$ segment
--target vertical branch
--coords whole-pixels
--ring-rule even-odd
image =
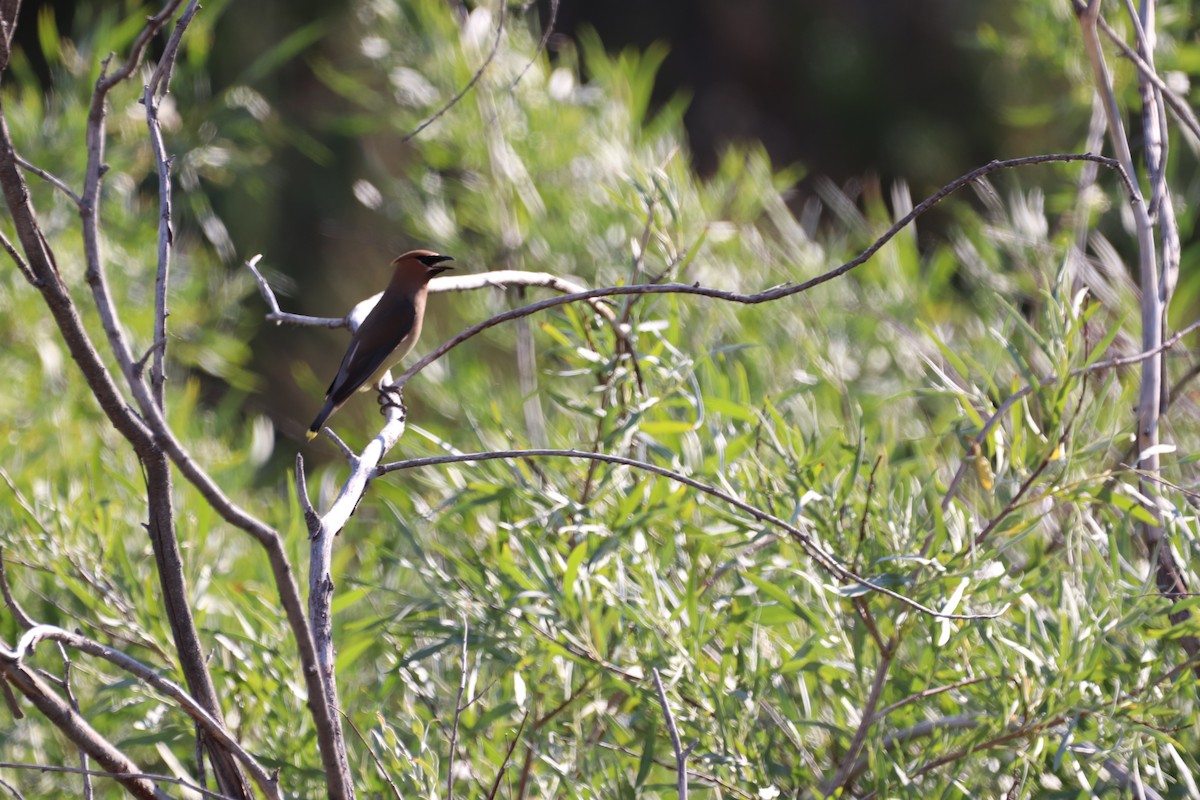
[[[0,70],[6,69],[11,55],[11,45],[16,26],[22,0],[0,0]]]
[[[1170,148],[1165,99],[1160,81],[1155,81],[1154,52],[1157,40],[1155,25],[1155,0],[1143,0],[1140,13],[1132,7],[1132,0],[1128,0],[1129,14],[1137,35],[1137,50],[1148,71],[1138,70],[1139,90],[1143,105],[1142,110],[1146,167],[1152,191],[1151,212],[1157,222],[1161,243],[1161,261],[1158,299],[1163,320],[1163,336],[1166,337],[1167,311],[1177,281],[1181,257],[1181,244],[1173,199],[1167,179],[1167,170]],[[1165,413],[1169,391],[1164,380],[1160,402],[1160,413]]]
[[[130,347],[121,323],[107,279],[100,247],[100,191],[102,179],[109,166],[103,161],[106,142],[107,98],[113,88],[129,77],[141,62],[146,46],[163,29],[184,0],[169,0],[158,14],[148,18],[146,25],[138,35],[125,63],[110,75],[111,56],[104,61],[93,93],[86,126],[88,156],[83,193],[80,204],[87,281],[90,285],[102,325],[121,371],[129,382],[138,381]]]
[[[447,785],[447,800],[453,800],[454,776],[458,732],[461,714],[464,708],[463,701],[468,679],[468,657],[469,629],[467,620],[464,614],[463,619],[463,641],[461,651],[461,672],[449,742],[448,754]]]
[[[173,238],[171,223],[172,213],[171,160],[166,154],[159,116],[160,103],[169,90],[171,76],[183,34],[199,8],[199,0],[192,0],[179,19],[158,66],[144,89],[142,101],[145,107],[147,127],[157,166],[160,203],[153,342],[153,364],[151,370],[151,384],[153,399],[161,411],[164,407],[164,364],[167,344],[166,323],[168,312],[166,305]]]
[[[154,555],[166,613],[174,640],[176,652],[189,691],[211,716],[218,720],[223,720],[223,714],[192,616],[175,525],[170,467],[166,454],[160,453],[142,457],[145,471],[149,504],[149,523],[147,527]],[[201,734],[221,792],[235,798],[251,798],[252,794],[243,771],[229,752],[206,735]]]
[[[345,739],[338,713],[340,707],[336,679],[331,606],[335,587],[331,571],[333,542],[356,509],[382,457],[403,435],[406,425],[406,415],[401,398],[387,398],[383,410],[387,421],[380,432],[358,456],[348,453],[351,473],[334,502],[323,516],[318,516],[309,503],[303,481],[302,462],[297,462],[297,480],[310,537],[309,625],[315,649],[316,668],[322,689],[321,697],[310,697],[310,703],[323,702],[333,718],[331,727],[321,739],[322,756],[326,758],[326,772],[331,781],[330,794],[332,798],[354,798],[355,794],[347,755]]]
[[[1154,233],[1149,210],[1138,193],[1131,195],[1139,255],[1139,275],[1141,291],[1142,350],[1147,352],[1159,350],[1164,338],[1167,305],[1177,277],[1180,257],[1179,235],[1171,195],[1166,181],[1167,135],[1161,90],[1153,80],[1154,0],[1143,0],[1141,14],[1130,7],[1130,15],[1138,37],[1139,53],[1150,72],[1139,71],[1146,145],[1146,164],[1163,247],[1162,273],[1156,264]],[[1144,360],[1137,415],[1137,466],[1142,472],[1139,489],[1147,497],[1156,498],[1160,466],[1158,429],[1161,414],[1166,407],[1167,391],[1163,377],[1164,354],[1160,352]],[[1133,180],[1133,161],[1099,42],[1100,0],[1089,0],[1087,7],[1076,5],[1088,55],[1106,112],[1110,136],[1119,160]],[[1188,586],[1160,524],[1142,523],[1142,538],[1156,564],[1155,575],[1157,588],[1165,597],[1176,599],[1187,595]],[[1179,642],[1190,657],[1200,653],[1200,636],[1183,636]],[[1170,620],[1177,625],[1191,616],[1190,609],[1171,613]],[[1159,519],[1159,509],[1153,508],[1149,510]]]
[[[66,649],[62,644],[58,642],[58,650],[63,663],[62,685],[67,702],[76,714],[80,714],[80,707],[71,687],[72,662]],[[87,772],[90,768],[90,759],[87,751],[82,748],[77,748],[80,764],[80,768],[84,771],[81,777],[83,786],[83,800],[94,800],[94,789],[91,776]]]
[[[1162,259],[1158,292],[1153,299],[1159,309],[1162,336],[1166,336],[1167,310],[1177,280],[1181,257],[1179,230],[1171,192],[1167,180],[1167,166],[1169,151],[1169,130],[1167,126],[1165,105],[1161,87],[1149,77],[1155,74],[1154,51],[1157,38],[1155,26],[1156,8],[1154,0],[1142,0],[1140,11],[1132,8],[1132,0],[1127,0],[1130,18],[1137,36],[1137,50],[1150,72],[1139,70],[1139,90],[1143,105],[1142,109],[1146,167],[1152,190],[1151,210],[1157,210],[1156,219],[1161,242]],[[1188,595],[1188,585],[1165,536],[1150,550],[1156,561],[1156,584],[1162,595],[1172,599],[1181,599]],[[1200,637],[1188,635],[1180,638],[1180,644],[1188,655],[1193,657],[1200,652]],[[1191,610],[1171,611],[1168,616],[1173,624],[1179,625],[1191,618]],[[1160,414],[1165,412],[1169,404],[1169,388],[1164,380],[1160,388],[1159,403]]]
[[[1090,0],[1086,6],[1077,8],[1084,43],[1108,122],[1109,135],[1117,158],[1130,178],[1130,204],[1134,219],[1138,249],[1138,270],[1141,292],[1142,350],[1147,353],[1157,350],[1162,340],[1163,310],[1159,295],[1159,279],[1155,252],[1154,233],[1147,207],[1138,187],[1134,165],[1125,130],[1101,47],[1097,28],[1101,5],[1100,0]],[[1155,477],[1160,465],[1157,449],[1162,382],[1162,354],[1145,359],[1142,365],[1142,377],[1137,414],[1138,467]],[[1161,537],[1161,526],[1145,525],[1143,535],[1151,546],[1156,545]],[[1147,480],[1140,489],[1151,497],[1156,495],[1156,488]]]
[[[676,760],[677,780],[677,793],[679,800],[688,800],[688,781],[687,754],[683,748],[677,727],[670,708],[658,668],[652,668],[652,675],[656,691],[668,730]]]
[[[820,796],[829,797],[843,787],[852,777],[857,759],[863,748],[867,735],[877,718],[876,712],[899,641],[895,636],[885,644],[880,637],[872,619],[864,604],[857,607],[875,640],[881,646],[881,656],[870,692],[863,710],[859,725],[835,775],[820,787]]]
[[[173,507],[170,462],[161,447],[155,447],[140,457],[145,470],[149,507],[149,532],[166,609],[179,660],[190,692],[214,718],[221,720],[223,715],[190,608]],[[160,211],[153,354],[151,377],[152,401],[161,412],[164,406],[164,354],[166,347],[166,299],[171,248],[170,214],[171,196],[170,175],[157,113],[161,96],[165,94],[184,33],[199,8],[198,0],[192,0],[176,24],[162,57],[143,93],[149,135],[158,166]],[[217,783],[223,794],[239,798],[250,798],[252,794],[244,773],[231,754],[202,732],[201,738],[212,764]],[[103,273],[97,261],[94,287],[103,287]],[[140,370],[126,373],[130,383],[141,381]],[[95,223],[99,223],[98,209],[93,206],[90,211]],[[103,127],[97,130],[99,147],[103,146]],[[105,300],[111,303],[111,296],[105,291]],[[167,23],[164,17],[159,29]]]

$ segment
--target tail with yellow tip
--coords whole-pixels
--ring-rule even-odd
[[[305,434],[308,441],[313,440],[319,433],[326,419],[336,410],[337,406],[327,400],[325,404]]]

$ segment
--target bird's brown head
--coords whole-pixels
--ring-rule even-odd
[[[419,249],[406,252],[394,259],[392,263],[395,268],[393,282],[411,286],[423,286],[432,278],[452,268],[443,262],[453,261],[452,257],[439,254],[429,250]]]

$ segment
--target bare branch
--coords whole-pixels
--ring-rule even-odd
[[[82,201],[78,194],[73,191],[67,184],[56,176],[32,164],[17,154],[16,161],[23,169],[40,177],[57,188],[69,197],[78,209]]]
[[[142,101],[145,108],[147,128],[156,164],[159,183],[159,222],[157,264],[155,292],[154,341],[163,345],[154,351],[154,360],[151,372],[152,397],[161,410],[164,406],[164,398],[167,306],[171,255],[173,243],[172,212],[171,160],[167,155],[159,117],[160,100],[169,91],[170,79],[183,35],[199,8],[199,0],[192,0],[177,22],[159,63],[143,92]]]
[[[946,619],[991,619],[1001,615],[1008,609],[1007,605],[994,613],[974,614],[953,614],[937,611],[888,588],[877,584],[843,567],[838,559],[825,551],[806,533],[784,521],[710,485],[678,472],[645,462],[619,456],[573,450],[545,449],[528,449],[484,452],[420,458],[380,465],[376,473],[381,475],[400,470],[443,464],[504,459],[554,457],[586,459],[627,466],[662,476],[717,498],[742,511],[758,521],[768,523],[784,531],[825,571],[843,581],[892,598],[926,615]]]
[[[850,744],[836,773],[820,787],[822,797],[828,797],[839,791],[850,780],[858,757],[862,750],[868,732],[877,719],[876,710],[894,657],[894,646],[886,646],[881,651],[881,656],[867,700],[861,714],[861,719]]]
[[[350,447],[340,437],[331,427],[326,427],[322,430],[326,435],[334,444],[349,463],[355,461],[358,457]]]
[[[177,702],[201,727],[244,765],[260,788],[268,797],[281,798],[277,783],[237,741],[225,728],[223,724],[205,709],[203,705],[177,684],[159,675],[154,669],[123,653],[79,634],[49,625],[37,625],[23,635],[14,650],[8,652],[0,646],[0,657],[20,664],[41,641],[57,641],[78,650],[105,660],[133,675],[146,684]]]
[[[162,10],[157,14],[146,18],[147,22],[135,39],[127,59],[119,69],[111,75],[106,75],[108,58],[97,82],[97,88],[102,90],[105,95],[118,84],[128,78],[140,64],[145,50],[149,43],[167,25],[184,0],[167,0]]]
[[[671,741],[676,760],[677,784],[677,793],[679,800],[687,800],[688,794],[688,779],[687,756],[682,746],[680,737],[663,686],[659,671],[656,667],[651,670],[653,681]]]
[[[429,293],[455,292],[477,290],[486,288],[539,287],[566,294],[572,294],[587,291],[586,287],[550,273],[513,270],[494,270],[481,273],[453,276],[439,276],[429,283]],[[302,326],[336,328],[347,327],[353,329],[371,311],[382,295],[381,291],[359,302],[345,317],[319,317],[283,312],[272,289],[257,267],[262,255],[258,255],[245,264],[256,279],[261,295],[270,310],[264,317],[278,325],[285,323]],[[616,319],[615,311],[601,298],[594,298],[590,302],[594,310],[611,323]]]
[[[1160,92],[1165,103],[1175,114],[1178,121],[1200,141],[1200,121],[1186,99],[1181,97],[1169,87],[1150,63],[1124,41],[1101,15],[1097,20],[1098,27],[1121,52],[1123,56],[1130,60],[1138,70],[1142,79],[1151,83]],[[1075,0],[1075,8],[1079,14],[1087,5],[1081,0]]]
[[[135,797],[145,800],[169,800],[169,796],[157,787],[129,757],[101,735],[80,715],[33,671],[16,661],[9,652],[0,654],[0,672],[5,681],[18,689],[53,724],[71,741],[91,756]]]
[[[79,205],[83,229],[84,253],[87,266],[86,275],[108,341],[122,373],[130,383],[139,382],[132,370],[133,358],[108,282],[100,247],[99,212],[101,181],[109,166],[103,162],[106,139],[107,97],[116,86],[129,77],[140,64],[146,47],[176,13],[184,0],[167,0],[161,12],[146,19],[147,23],[137,35],[125,62],[112,75],[107,74],[112,55],[104,61],[93,92],[86,128],[88,155],[83,191]]]
[[[18,269],[30,284],[36,288],[41,288],[41,282],[30,269],[27,263],[7,237],[0,230],[0,244],[14,262]]]
[[[333,542],[361,501],[381,459],[401,437],[405,429],[406,417],[402,401],[385,407],[385,425],[359,456],[349,457],[351,472],[334,502],[322,517],[306,512],[310,541],[308,624],[314,649],[315,666],[325,707],[336,710],[340,708],[336,683],[335,664],[335,651],[332,634],[332,603],[334,588],[331,570]],[[350,770],[339,718],[335,715],[332,722],[331,738],[333,765],[344,778],[348,798],[354,796]]]
[[[0,4],[0,71],[6,69],[10,61],[12,40],[15,34],[22,0],[3,0]]]
[[[855,258],[808,280],[796,284],[788,283],[755,293],[743,293],[706,288],[699,285],[675,283],[630,285],[601,288],[547,299],[522,307],[505,311],[464,330],[414,363],[396,379],[396,385],[400,387],[422,370],[450,350],[486,330],[504,322],[570,303],[605,297],[646,294],[685,294],[750,305],[773,301],[801,293],[842,276],[865,263],[899,232],[954,192],[996,171],[1024,166],[1057,162],[1090,161],[1117,171],[1128,193],[1137,193],[1126,172],[1114,159],[1088,154],[1047,154],[991,162],[956,178],[918,204]]]
[[[319,517],[309,497],[304,469],[304,462],[302,453],[298,452],[296,457],[295,472],[296,492],[304,514],[306,526],[311,536],[313,532],[319,524]]]
[[[1154,242],[1154,232],[1147,208],[1134,182],[1128,198],[1134,219],[1138,254],[1138,271],[1141,294],[1142,351],[1151,353],[1162,343],[1164,308],[1159,293],[1159,279]],[[1123,121],[1099,41],[1098,28],[1101,6],[1100,0],[1089,0],[1088,7],[1076,11],[1088,57],[1092,67],[1096,88],[1104,104],[1110,140],[1125,173],[1133,180],[1136,173]],[[1162,359],[1155,354],[1143,362],[1137,417],[1137,437],[1139,457],[1144,458],[1137,466],[1156,474],[1159,468],[1158,437],[1162,395]],[[1161,536],[1161,526],[1143,525],[1143,537],[1152,549]],[[1154,492],[1153,487],[1143,486],[1145,492]]]
[[[562,294],[572,294],[587,291],[587,287],[550,273],[507,269],[489,271],[481,273],[449,276],[440,276],[432,280],[429,285],[429,293],[469,291],[490,287],[499,288],[507,288],[523,286],[547,288]],[[594,310],[610,322],[615,321],[616,315],[612,308],[600,298],[596,298],[589,302]],[[370,299],[377,301],[380,294]]]
[[[526,711],[522,719],[519,727],[508,747],[504,758],[497,772],[495,780],[487,797],[487,800],[493,800],[496,796],[508,764],[511,760],[514,751],[516,746],[519,741],[529,717],[529,712]]]

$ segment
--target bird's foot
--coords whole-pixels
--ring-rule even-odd
[[[394,409],[398,411],[401,418],[406,417],[406,408],[403,401],[403,395],[402,390],[392,385],[385,384],[380,386],[377,397],[377,401],[380,407],[380,413],[386,416],[390,410]]]

